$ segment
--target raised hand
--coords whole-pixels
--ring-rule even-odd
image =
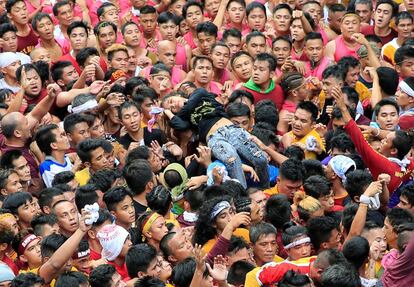
[[[220,282],[226,281],[228,272],[225,263],[225,261],[222,255],[219,255],[214,258],[214,262],[213,269],[207,262],[207,265],[206,265],[209,272],[213,279]]]

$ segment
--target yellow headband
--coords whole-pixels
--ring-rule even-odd
[[[341,20],[341,24],[345,19],[346,18],[352,16],[356,17],[361,23],[361,19],[359,15],[355,13],[351,13],[353,12],[349,13],[344,14],[344,15]]]
[[[144,233],[148,232],[152,225],[155,221],[157,219],[160,217],[162,217],[161,215],[157,213],[153,213],[146,221],[144,225],[142,231],[142,236],[144,241],[145,237]]]
[[[7,218],[15,218],[14,215],[13,215],[10,213],[3,213],[5,214],[1,214],[0,217],[0,221]]]

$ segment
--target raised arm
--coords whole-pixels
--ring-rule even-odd
[[[26,115],[30,129],[31,129],[47,114],[54,103],[56,99],[57,96],[61,91],[60,87],[56,84],[49,84],[47,87],[47,96],[40,101],[33,109],[30,113]]]

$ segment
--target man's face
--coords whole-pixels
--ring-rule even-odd
[[[366,238],[370,246],[374,243],[377,243],[380,249],[380,254],[379,258],[382,258],[385,254],[387,250],[387,241],[384,232],[382,228],[375,228],[373,229],[372,229],[367,232],[364,231],[362,235],[365,239]]]
[[[253,251],[256,262],[260,264],[261,261],[263,263],[272,262],[278,250],[278,247],[276,239],[276,234],[268,234],[266,235],[261,235],[257,241],[253,246]]]
[[[359,66],[355,67],[350,67],[346,75],[345,81],[350,87],[355,88],[355,86],[358,80],[359,74]]]
[[[158,56],[159,60],[165,64],[170,69],[174,67],[176,60],[176,46],[171,43],[171,45],[166,45],[166,46],[159,49],[158,52]]]
[[[49,17],[44,17],[39,21],[37,23],[37,33],[41,39],[46,40],[52,40],[54,37],[54,27],[53,23]]]
[[[79,50],[86,47],[87,46],[88,36],[88,35],[86,31],[83,27],[77,27],[72,30],[70,36],[69,34],[69,39],[71,43],[71,46],[73,50]]]
[[[392,17],[392,6],[386,3],[378,5],[378,6],[375,11],[374,18],[375,22],[375,26],[379,28],[383,28],[388,27]]]
[[[64,85],[65,86],[72,82],[77,80],[79,79],[79,75],[74,66],[72,65],[63,68],[62,73],[62,81]]]
[[[379,109],[377,117],[377,122],[382,130],[383,129],[390,131],[394,131],[396,127],[398,124],[399,119],[398,110],[392,105],[384,105]]]
[[[359,33],[360,31],[360,20],[355,16],[347,16],[342,22],[340,28],[341,26],[341,31],[343,36],[347,38],[349,38],[355,33]]]
[[[195,30],[195,29],[197,25],[198,24],[204,21],[204,18],[203,13],[199,7],[195,5],[191,6],[187,9],[186,19],[185,17],[186,22],[190,28],[190,29]]]
[[[229,15],[230,22],[238,24],[242,23],[243,20],[245,16],[246,9],[240,3],[236,2],[232,2],[228,7],[227,11],[228,17]]]
[[[57,129],[55,129],[51,132],[54,134],[55,138],[55,140],[54,145],[56,150],[61,151],[66,151],[70,148],[70,144],[66,134],[63,129],[59,128]]]
[[[319,39],[312,39],[305,42],[305,52],[308,58],[317,63],[322,59],[324,51],[323,46],[323,41],[322,41]]]
[[[313,3],[309,4],[305,4],[303,8],[303,12],[305,12],[309,13],[312,18],[315,22],[315,23],[319,23],[320,20],[322,16],[322,11],[321,6]]]
[[[111,278],[112,282],[111,283],[111,287],[122,287],[126,286],[126,283],[122,281],[122,277],[118,274],[120,273],[115,272],[112,276]]]
[[[331,231],[329,239],[327,243],[326,249],[331,249],[329,248],[336,249],[340,249],[341,245],[341,234],[336,228]]]
[[[173,263],[177,263],[182,261],[189,257],[193,256],[193,247],[191,243],[181,228],[172,238],[168,243],[168,247],[171,253],[171,255],[167,259]]]
[[[50,51],[42,47],[37,47],[39,48],[35,48],[35,49],[31,54],[32,62],[44,61],[50,65],[51,63],[51,56]]]
[[[141,34],[137,25],[130,24],[125,27],[124,34],[124,40],[127,45],[133,47],[140,45],[141,38]],[[111,27],[112,31],[114,30]]]
[[[21,182],[20,184],[20,179],[17,173],[13,172],[9,175],[6,186],[6,189],[8,193],[13,193],[21,191],[23,191],[23,188]]]
[[[343,86],[343,82],[342,81],[337,79],[333,76],[331,76],[327,78],[322,80],[322,90],[324,91],[326,98],[332,98],[331,92],[333,87],[336,86],[342,87]]]
[[[291,51],[291,47],[289,43],[288,42],[283,40],[278,40],[280,41],[276,41],[273,45],[272,51],[277,61],[277,65],[280,66],[281,66],[285,63],[286,59],[290,56]]]
[[[399,36],[405,39],[410,38],[412,30],[413,30],[413,21],[410,19],[401,19],[398,24],[397,27],[397,31]]]
[[[68,133],[72,145],[75,146],[82,141],[86,139],[90,138],[89,127],[87,123],[88,122],[80,122],[74,126],[72,132],[70,133]]]
[[[21,66],[21,64],[20,60],[17,60],[10,64],[6,67],[1,69],[3,75],[7,75],[9,77],[13,79],[16,79],[16,73],[17,69]]]
[[[291,261],[297,260],[308,257],[311,255],[311,243],[309,242],[305,243],[303,243],[293,247],[287,250],[287,252],[289,255],[289,260],[293,260]],[[306,235],[302,236],[301,236],[294,239],[295,241],[303,239],[308,236]]]
[[[356,4],[355,7],[355,13],[361,18],[361,22],[364,23],[370,24],[371,19],[372,15],[372,10],[369,9],[369,5],[367,4]]]
[[[125,198],[116,205],[116,220],[124,225],[125,224],[130,224],[135,222],[135,211],[133,201],[131,197],[130,196],[126,196]]]
[[[300,189],[303,183],[301,180],[297,181],[290,180],[282,177],[280,174],[277,180],[277,184],[278,192],[282,194],[285,194],[291,200],[293,199],[294,193]]]
[[[203,32],[199,33],[198,32],[197,36],[199,43],[199,47],[203,55],[209,55],[211,50],[211,46],[216,42],[216,37],[213,35],[207,34]]]
[[[25,261],[27,261],[31,266],[35,265],[36,266],[40,266],[42,262],[42,259],[40,249],[41,243],[40,245],[41,239],[42,238],[39,238],[34,240],[29,244],[26,246],[23,256],[24,254]]]
[[[230,52],[228,48],[223,46],[217,46],[211,51],[211,55],[210,58],[211,58],[213,62],[213,66],[218,69],[225,69],[227,66],[230,56]]]
[[[289,30],[290,25],[292,17],[292,16],[287,9],[280,9],[276,11],[275,12],[273,16],[274,18],[274,26],[277,32],[278,31],[280,33],[287,33]]]
[[[231,117],[230,119],[233,123],[233,124],[246,130],[247,131],[251,130],[250,129],[250,120],[248,116],[237,116],[235,117]]]
[[[405,58],[402,62],[402,63],[396,65],[396,69],[398,73],[399,72],[401,78],[405,79],[405,78],[414,76],[414,58]]]
[[[247,80],[251,78],[252,74],[253,66],[253,62],[250,56],[242,55],[234,60],[233,63],[233,71],[238,78],[245,82],[247,82]]]
[[[27,95],[33,98],[38,96],[39,95],[41,91],[42,83],[41,79],[38,73],[33,69],[29,69],[31,70],[26,70],[26,79],[29,84],[28,88],[25,91]]]
[[[3,48],[3,52],[16,52],[17,50],[17,36],[15,32],[14,31],[11,31],[4,33],[2,37],[1,38],[4,42]]]
[[[397,206],[398,206],[399,208],[406,209],[411,212],[414,212],[414,208],[412,204],[411,204],[406,196],[402,195],[400,197],[400,201]]]
[[[404,0],[403,2],[405,7],[407,10],[407,11],[411,13],[413,10],[414,12],[414,1],[412,0]]]
[[[266,61],[258,61],[256,60],[253,65],[253,73],[252,75],[254,83],[258,85],[262,85],[267,83],[270,79],[272,75],[271,75],[273,71],[270,71],[269,63]]]
[[[329,195],[323,196],[319,198],[318,199],[322,206],[325,212],[331,212],[334,205],[334,200],[333,191],[331,190]]]
[[[98,147],[98,148],[91,152],[91,168],[95,171],[106,168],[111,168],[108,160],[104,150],[102,147]]]
[[[302,23],[300,19],[295,19],[291,22],[290,27],[290,34],[293,41],[301,41],[303,40],[305,36],[305,32],[303,28]]]
[[[229,47],[230,51],[230,57],[234,56],[233,55],[241,50],[241,39],[236,37],[230,36],[229,35],[225,41],[224,41],[227,46]]]
[[[195,82],[204,85],[208,84],[211,80],[213,76],[213,67],[210,61],[206,60],[199,60],[194,68]]]
[[[174,22],[170,21],[169,22],[161,24],[159,24],[159,31],[163,40],[167,40],[172,41],[175,39],[176,35],[178,32],[178,27]]]
[[[229,253],[227,256],[228,260],[227,265],[228,266],[230,267],[233,263],[241,260],[246,261],[250,263],[255,264],[254,260],[252,257],[252,251],[247,248],[243,248],[239,250],[230,255]]]
[[[73,203],[66,201],[60,203],[56,206],[54,211],[56,215],[58,224],[61,231],[71,234],[75,232],[78,229],[79,225],[78,211]]]
[[[127,131],[131,133],[135,133],[135,132],[139,131],[141,123],[141,114],[136,107],[128,107],[130,108],[123,109],[122,112],[122,116],[121,120]]]
[[[256,202],[258,205],[263,216],[264,216],[265,211],[265,207],[267,200],[267,198],[263,191],[260,190],[254,193],[249,195],[249,196],[251,200]]]
[[[22,221],[25,225],[29,225],[33,218],[37,215],[38,211],[36,205],[33,201],[34,200],[27,200],[26,203],[18,207],[17,212],[19,220],[19,225]]]
[[[74,15],[73,10],[71,4],[66,5],[62,6],[58,9],[58,11],[57,18],[59,22],[60,25],[65,26],[69,26],[74,20]]]
[[[395,138],[395,132],[391,132],[387,134],[387,136],[383,139],[382,139],[380,144],[379,151],[382,155],[388,157],[392,156],[391,154],[394,149],[394,145],[393,142]]]
[[[116,42],[117,35],[116,34],[112,26],[110,25],[100,28],[99,33],[98,39],[100,47],[104,50],[106,49]],[[128,28],[130,26],[129,24]]]
[[[182,16],[182,11],[184,4],[185,6],[186,1],[184,0],[179,0],[174,3],[169,5],[169,9],[168,11],[178,16]]]
[[[313,129],[315,122],[313,121],[311,113],[305,110],[301,109],[297,109],[295,112],[292,123],[292,131],[294,135],[300,138],[305,136],[306,135]]]
[[[342,12],[329,12],[329,26],[332,30],[338,34],[342,33],[341,32],[341,22],[342,18],[345,13],[345,11],[340,11]]]
[[[20,157],[13,161],[12,164],[20,179],[20,181],[26,182],[31,180],[30,169],[30,168],[26,159],[22,156],[20,156]]]
[[[397,239],[397,235],[394,230],[387,216],[384,221],[383,232],[384,232],[387,243],[394,246]]]
[[[247,20],[249,28],[253,30],[254,29],[259,31],[263,31],[265,27],[266,18],[266,14],[265,13],[262,9],[258,8],[255,8],[250,12],[248,18],[247,16]]]
[[[112,6],[107,6],[104,11],[100,18],[101,21],[106,21],[114,23],[117,27],[119,23],[119,11],[117,7],[110,5]]]
[[[216,16],[219,9],[220,3],[222,1],[218,0],[206,0],[205,3],[205,9],[209,16],[214,17]]]
[[[118,69],[124,71],[126,74],[128,71],[128,53],[125,51],[121,51],[121,50],[113,53],[113,56],[110,62],[111,68],[118,70]]]
[[[157,25],[157,14],[155,13],[151,14],[141,14],[140,17],[140,22],[144,35],[148,36],[150,37],[154,35]]]
[[[8,14],[12,21],[16,23],[21,25],[25,25],[28,24],[29,20],[29,16],[28,12],[27,7],[24,1],[20,1],[18,2],[12,6],[10,13],[8,13]]]

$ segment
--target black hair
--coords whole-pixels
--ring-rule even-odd
[[[33,64],[24,64],[19,67],[16,71],[16,78],[19,83],[21,80],[21,79],[23,68],[25,69],[26,73],[29,71],[34,70],[40,77],[40,72],[38,68],[35,64],[31,63]],[[42,80],[42,84],[43,86],[43,82]]]
[[[324,286],[347,287],[361,287],[361,281],[358,273],[352,265],[348,264],[336,264],[330,266],[323,272],[321,277],[322,285]]]
[[[240,103],[232,103],[227,106],[226,111],[229,118],[243,116],[247,116],[249,119],[251,115],[251,113],[249,108],[246,104]]]
[[[401,192],[400,197],[403,196],[405,197],[410,205],[414,205],[414,183],[410,183],[412,184],[403,185],[405,186],[401,187],[400,192]]]
[[[38,31],[37,28],[38,22],[40,22],[43,18],[47,18],[53,23],[51,16],[49,14],[40,12],[41,13],[36,13],[33,17],[31,23],[33,29],[36,33]]]
[[[55,3],[53,7],[53,14],[55,17],[58,16],[59,11],[59,7],[60,8],[66,5],[70,5],[72,7],[71,3],[67,0],[63,0],[65,1],[60,1]]]
[[[239,260],[239,261],[234,262],[230,267],[228,271],[227,280],[228,284],[231,284],[236,286],[245,284],[246,275],[256,267],[251,263],[246,261]]]
[[[146,199],[148,204],[148,206],[152,211],[156,212],[161,215],[164,216],[169,212],[171,206],[172,200],[170,191],[162,185],[159,185],[154,187],[151,191],[151,192],[146,195]]]
[[[149,5],[146,5],[141,8],[140,9],[140,14],[156,14],[157,12],[157,11],[154,7]]]
[[[70,36],[70,35],[75,28],[83,28],[85,31],[87,37],[89,33],[88,28],[88,24],[86,22],[80,21],[74,21],[69,25],[67,29],[67,34],[69,38]]]
[[[156,277],[150,276],[147,275],[140,278],[134,283],[134,287],[164,287],[167,285],[162,280]]]
[[[173,22],[175,25],[179,25],[178,20],[176,15],[168,11],[164,12],[163,12],[158,15],[157,20],[158,25],[164,24],[169,22]]]
[[[288,4],[284,3],[279,3],[281,4],[276,5],[273,10],[273,12],[272,10],[273,14],[277,11],[283,9],[284,9],[288,10],[290,15],[292,15],[292,9]]]
[[[102,264],[93,269],[92,270],[89,275],[89,282],[91,286],[92,287],[111,287],[113,282],[112,281],[112,276],[117,272],[114,266],[109,264]]]
[[[158,97],[157,93],[153,88],[149,87],[138,87],[134,93],[132,95],[132,100],[136,103],[137,103],[140,108],[144,101],[144,100],[148,98],[149,99],[153,102],[155,103],[158,99]],[[170,71],[167,67],[167,72],[171,72]]]
[[[288,270],[284,275],[283,278],[279,281],[278,286],[279,287],[302,287],[309,286],[310,283],[311,285],[311,280],[307,275],[301,274],[292,270]]]
[[[266,9],[264,5],[262,3],[254,1],[247,5],[246,10],[246,17],[248,17],[253,10],[258,8],[258,9],[262,10],[265,16],[265,18],[267,18]]]
[[[128,273],[131,278],[137,277],[138,272],[146,273],[148,268],[150,264],[157,256],[157,252],[155,248],[148,244],[144,243],[142,244],[138,244],[131,247],[129,249],[126,256],[125,261]]]
[[[363,194],[365,190],[373,180],[372,176],[369,171],[365,170],[355,170],[350,172],[346,175],[345,189],[353,201],[355,196],[359,197]]]
[[[62,79],[63,73],[64,68],[69,67],[74,65],[71,62],[67,61],[59,61],[55,63],[54,63],[50,70],[51,72],[52,79],[56,82],[60,79]]]
[[[279,140],[274,131],[266,128],[262,128],[263,124],[267,126],[267,124],[263,122],[260,122],[254,126],[251,132],[251,134],[255,136],[267,146],[271,145],[272,143],[276,147],[280,146],[279,145]]]
[[[285,74],[282,79],[280,84],[285,94],[286,95],[293,90],[297,89],[304,84],[305,80],[304,76],[301,73],[297,72],[288,72],[290,73]]]
[[[134,107],[138,110],[139,114],[141,112],[140,107],[133,101],[125,101],[119,106],[118,111],[118,115],[121,120],[122,120],[122,115],[124,110]]]
[[[211,22],[203,22],[198,24],[197,23],[196,29],[197,35],[201,33],[205,33],[207,35],[217,37],[218,29],[216,25]]]
[[[97,190],[99,190],[105,193],[111,188],[116,179],[121,177],[121,173],[116,170],[110,169],[103,169],[95,172],[91,177],[88,182],[88,184],[91,184],[95,186]]]
[[[237,38],[241,40],[242,36],[241,32],[238,30],[234,28],[230,28],[232,29],[228,29],[224,30],[222,37],[222,39],[225,43],[227,41],[228,37],[232,37]],[[237,0],[232,0],[235,1]]]
[[[55,215],[53,214],[42,214],[33,218],[31,222],[31,226],[35,235],[39,236],[43,235],[43,229],[44,225],[48,225],[52,226],[57,223],[57,219]]]
[[[115,187],[110,189],[104,194],[103,199],[109,211],[114,211],[117,209],[117,205],[121,202],[128,196],[132,199],[132,195],[130,191],[126,188],[122,186],[120,187]]]
[[[324,216],[320,217],[311,218],[307,223],[308,234],[315,249],[317,252],[321,247],[322,243],[327,242],[331,235],[332,230],[338,229],[338,225],[333,218]]]
[[[391,18],[392,18],[397,15],[398,11],[398,5],[397,5],[391,0],[378,0],[380,1],[376,2],[376,6],[375,11],[379,6],[379,5],[383,4],[387,4],[391,6],[392,10],[391,11],[392,15],[391,13]]]
[[[73,180],[75,177],[74,173],[71,171],[64,171],[55,175],[55,176],[52,182],[52,186],[55,186],[59,184],[66,184]]]
[[[42,210],[46,206],[51,207],[51,204],[53,200],[53,197],[61,195],[63,195],[63,191],[59,189],[54,187],[49,187],[51,188],[46,188],[41,191],[39,195],[38,200],[39,205]]]
[[[29,272],[25,273],[21,273],[14,278],[11,283],[11,287],[33,287],[38,285],[42,286],[45,284],[44,279],[39,276],[39,275]]]
[[[75,203],[78,210],[82,210],[86,205],[91,205],[98,201],[99,198],[97,193],[96,192],[96,188],[95,186],[90,184],[85,184],[87,185],[80,186],[77,190],[75,196]]]
[[[84,117],[80,114],[69,114],[69,115],[65,117],[63,123],[64,129],[66,133],[72,133],[75,126],[76,125],[83,122],[87,123],[87,122]]]
[[[355,146],[350,137],[345,133],[339,133],[331,138],[330,143],[331,150],[333,150],[335,148],[340,151],[344,152],[355,153]]]
[[[181,287],[189,287],[193,277],[193,275],[196,269],[196,263],[194,257],[190,257],[188,258],[174,266],[171,277],[171,280],[174,284],[174,286]],[[207,277],[208,276],[208,272],[204,272],[203,277]]]
[[[276,37],[276,38],[272,40],[272,48],[274,47],[275,43],[279,41],[283,41],[289,44],[290,49],[292,49],[292,42],[289,37],[285,36],[280,36]]]
[[[325,177],[320,175],[313,175],[315,176],[311,176],[304,181],[303,187],[306,194],[318,199],[322,197],[330,195],[332,186],[331,182]]]
[[[402,46],[396,50],[394,56],[394,60],[396,65],[402,65],[403,62],[408,58],[414,58],[414,48],[410,46]]]
[[[301,236],[307,235],[307,231],[305,227],[301,226],[295,225],[290,226],[288,224],[284,224],[289,226],[283,230],[282,237],[282,241],[284,246],[285,246],[293,242],[294,242],[295,239]]]
[[[268,53],[261,53],[257,55],[255,61],[267,62],[269,66],[269,70],[272,71],[276,70],[277,62],[274,56]]]
[[[106,140],[100,139],[87,139],[80,142],[77,147],[77,153],[79,157],[83,163],[89,162],[90,164],[91,160],[91,153],[100,147],[103,148],[103,142]]]
[[[49,125],[42,126],[38,129],[35,135],[36,144],[37,144],[40,150],[41,151],[47,156],[51,155],[52,153],[52,149],[51,144],[55,142],[56,142],[56,137],[53,131],[59,129],[59,127],[55,124],[47,124]]]
[[[321,40],[323,44],[323,39],[321,34],[317,32],[310,32],[305,35],[304,41],[305,43],[310,40]]]
[[[282,228],[285,223],[290,221],[291,215],[291,204],[289,201],[287,196],[283,194],[277,194],[273,195],[267,200],[265,208],[265,219],[277,228]]]
[[[14,192],[16,193],[11,193],[7,195],[3,202],[3,204],[2,208],[10,210],[13,215],[18,215],[18,208],[23,205],[26,204],[27,201],[32,202],[33,197],[30,193],[26,192]]]
[[[85,65],[85,63],[89,56],[99,56],[99,54],[98,50],[94,47],[86,47],[79,50],[76,56],[76,61],[79,66],[84,67]]]
[[[290,145],[292,146],[287,147],[284,152],[284,155],[290,159],[296,160],[298,161],[302,161],[305,159],[305,155],[304,150],[299,147],[294,145]]]
[[[132,21],[131,21],[124,23],[121,27],[121,31],[122,35],[125,35],[126,26],[127,28],[129,25],[133,25],[137,27],[138,28],[139,28],[138,24]]]
[[[344,81],[344,75],[341,70],[342,69],[339,69],[338,65],[331,65],[324,70],[322,74],[322,78],[325,79],[330,78],[328,77],[333,77],[337,80]]]
[[[60,234],[53,233],[43,238],[41,242],[41,254],[42,258],[49,257],[51,257],[64,243],[67,239],[64,235]]]
[[[292,159],[288,159],[281,164],[279,171],[279,175],[281,178],[293,181],[303,181],[304,179],[305,169],[304,171],[303,165],[300,161]]]
[[[99,18],[105,13],[105,8],[111,7],[115,7],[116,8],[115,4],[114,4],[110,2],[105,2],[101,4],[98,8],[96,12],[97,12],[98,19]]]
[[[297,109],[302,109],[310,113],[311,115],[311,120],[315,122],[317,120],[318,114],[318,109],[316,105],[313,102],[309,101],[305,101],[303,102],[302,102],[297,105]]]
[[[325,173],[324,168],[321,162],[317,160],[307,159],[303,159],[302,162],[305,172],[304,180],[305,180],[312,176],[320,176],[325,177]]]
[[[55,286],[58,287],[78,287],[82,284],[89,284],[87,276],[81,272],[69,271],[71,272],[64,273],[59,276],[56,280]]]
[[[22,156],[23,156],[22,152],[19,150],[9,150],[1,155],[0,162],[0,167],[4,169],[13,169],[14,167],[13,162]]]
[[[355,109],[359,101],[359,96],[357,92],[354,88],[347,86],[345,86],[341,88],[342,93],[346,95],[349,102],[353,103],[355,105]]]
[[[395,20],[395,24],[398,26],[400,21],[403,20],[407,19],[411,20],[412,23],[414,20],[411,14],[407,11],[403,11],[398,13]]]
[[[266,38],[264,34],[259,31],[255,30],[253,30],[253,31],[246,35],[246,37],[245,41],[246,45],[255,37],[262,37],[266,42]],[[256,2],[252,2],[252,4],[254,3],[258,3]]]
[[[413,223],[414,221],[414,217],[411,212],[405,209],[397,208],[393,208],[388,210],[386,216],[387,218],[394,230],[396,230],[398,226],[407,223]]]
[[[148,161],[138,159],[129,165],[124,167],[123,174],[128,186],[134,195],[140,194],[144,192],[147,184],[152,180],[153,176],[152,170],[150,165]]]
[[[25,2],[22,0],[7,0],[6,3],[5,7],[8,14],[9,13],[10,13],[13,6],[19,2]]]
[[[231,3],[238,3],[244,7],[245,8],[246,8],[246,4],[244,0],[232,0],[228,1],[228,2],[226,6],[226,10],[228,10]]]
[[[97,24],[94,28],[94,34],[99,37],[100,35],[100,29],[106,27],[111,26],[116,34],[118,30],[116,25],[114,23],[107,21],[101,21],[97,23]]]
[[[203,14],[204,10],[202,4],[194,0],[191,0],[186,2],[182,9],[182,17],[185,19],[187,15],[187,10],[192,6],[198,6],[201,11]]]
[[[360,236],[356,236],[345,242],[342,251],[346,259],[358,270],[364,263],[368,257],[370,249],[370,247],[368,241],[364,237]]]
[[[133,77],[129,78],[125,85],[124,90],[124,94],[128,96],[133,96],[134,91],[137,87],[140,88],[146,87],[150,84],[149,83],[148,79],[138,76],[137,77]]]
[[[13,24],[9,23],[4,23],[0,25],[0,37],[2,38],[4,34],[8,32],[12,32],[17,33],[17,29]]]

